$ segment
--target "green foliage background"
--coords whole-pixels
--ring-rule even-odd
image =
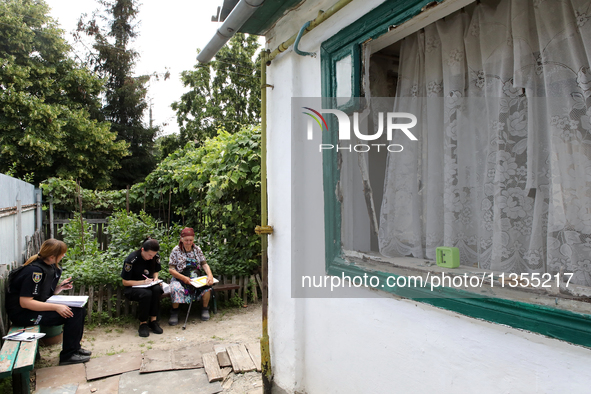
[[[67,54],[70,50],[56,22],[48,16],[49,8],[43,0],[0,0],[0,124],[0,172],[37,183],[54,175],[66,179],[78,179],[86,188],[105,187],[110,186],[110,175],[119,165],[120,160],[127,155],[127,144],[123,141],[116,141],[116,134],[110,131],[110,124],[99,117],[100,97],[104,82],[87,69],[75,63]]]
[[[197,243],[202,249],[215,275],[243,275],[252,273],[259,266],[261,245],[259,236],[254,233],[255,226],[260,223],[260,127],[247,127],[234,134],[222,131],[214,138],[207,139],[202,146],[198,147],[191,143],[169,155],[143,182],[135,185],[130,190],[130,205],[140,211],[145,201],[147,208],[158,207],[164,197],[171,193],[172,210],[186,225],[195,229]],[[81,189],[84,210],[109,209],[118,210],[109,220],[108,229],[113,246],[109,245],[107,256],[102,256],[90,235],[85,236],[84,254],[73,246],[68,253],[68,260],[88,274],[83,274],[89,284],[96,277],[103,277],[118,281],[123,259],[133,250],[137,249],[146,235],[151,235],[162,243],[171,245],[170,250],[164,248],[161,254],[163,263],[168,261],[170,251],[177,243],[182,223],[168,230],[145,213],[128,215],[122,210],[126,203],[126,190],[114,191],[96,191]],[[52,178],[41,185],[46,196],[51,194],[55,207],[75,211],[78,205],[75,182]],[[75,245],[81,231],[79,220],[72,220],[64,233],[67,245]],[[104,268],[89,268],[88,265],[97,265]]]
[[[87,66],[92,69],[105,80],[105,103],[100,109],[101,118],[111,123],[111,130],[117,136],[117,140],[126,142],[129,148],[129,155],[120,161],[121,167],[112,173],[112,183],[115,188],[122,188],[142,180],[156,165],[153,153],[154,139],[158,129],[144,125],[143,119],[147,104],[146,98],[149,75],[134,76],[134,68],[139,55],[130,45],[138,35],[137,21],[140,5],[137,0],[100,0],[99,3],[103,8],[102,13],[93,15],[89,20],[80,19],[76,35],[84,34],[94,39],[93,52],[88,55]]]
[[[257,125],[260,121],[260,56],[257,61],[253,61],[259,46],[257,36],[248,35],[243,33],[236,33],[225,46],[220,49],[215,60],[205,65],[197,64],[194,70],[182,71],[181,76],[184,86],[191,89],[181,96],[180,100],[172,104],[172,108],[177,112],[177,119],[180,129],[179,139],[181,144],[191,141],[196,141],[199,145],[207,138],[214,137],[220,128],[231,133],[237,132],[246,125]]]
[[[165,280],[171,279],[168,270],[168,261],[170,253],[178,241],[178,237],[181,227],[177,225],[168,228],[143,211],[138,214],[116,211],[108,220],[107,230],[110,237],[110,241],[106,252],[99,250],[98,244],[92,233],[91,225],[84,221],[84,236],[82,237],[82,226],[79,213],[66,225],[62,229],[64,240],[68,246],[67,254],[62,261],[64,270],[63,277],[76,277],[76,284],[95,285],[102,284],[121,285],[121,272],[124,259],[132,252],[139,249],[144,239],[149,236],[159,241],[162,269],[158,277]]]
[[[167,157],[146,179],[144,187],[154,192],[172,188],[175,198],[175,212],[185,218],[186,224],[194,228],[200,244],[214,272],[222,274],[234,275],[251,273],[260,262],[260,237],[254,233],[255,226],[260,223],[260,127],[247,127],[233,135],[221,130],[217,137],[206,140],[202,147],[197,148],[191,143]]]

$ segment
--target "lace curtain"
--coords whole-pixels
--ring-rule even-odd
[[[394,111],[416,114],[420,124],[412,129],[419,141],[411,143],[402,135],[395,135],[393,142],[404,145],[404,152],[389,154],[380,219],[379,238],[380,252],[387,256],[409,256],[434,259],[437,246],[455,246],[460,248],[461,264],[506,272],[574,272],[572,283],[591,285],[591,70],[591,0],[494,0],[481,2],[470,12],[457,12],[406,38],[401,47],[398,84]]]

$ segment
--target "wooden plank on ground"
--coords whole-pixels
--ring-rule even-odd
[[[79,384],[73,384],[69,383],[59,386],[55,387],[45,388],[35,390],[35,394],[76,394],[79,386]]]
[[[229,345],[226,349],[231,361],[234,373],[241,373],[248,372],[256,370],[256,367],[249,355],[248,352],[243,344],[239,345]]]
[[[32,371],[37,351],[38,343],[38,339],[30,342],[22,342],[20,346],[19,352],[17,358],[13,367],[13,373],[20,373],[26,371]],[[26,332],[35,333],[39,333],[41,328],[37,325],[38,326],[29,327]]]
[[[214,351],[216,354],[220,367],[228,367],[232,366],[230,359],[226,350],[226,346],[224,345],[215,345],[214,347]]]
[[[92,380],[102,378],[140,369],[142,360],[142,356],[141,352],[137,351],[136,352],[124,353],[111,356],[106,356],[93,359],[85,363],[87,380]]]
[[[72,364],[74,365],[58,366],[38,369],[36,372],[36,393],[44,389],[50,390],[59,387],[64,387],[65,385],[72,384],[78,385],[86,382],[86,373],[84,364]]]
[[[120,376],[113,376],[108,378],[91,382],[86,382],[79,385],[76,394],[88,394],[95,393],[99,394],[106,393],[118,393],[118,391]]]
[[[220,343],[216,341],[209,341],[205,342],[199,343],[193,346],[193,349],[200,351],[203,354],[211,352],[214,352],[214,346]]]
[[[204,366],[202,360],[202,352],[197,348],[184,348],[172,351],[172,365],[175,370],[190,369],[203,368]]]
[[[232,368],[230,367],[225,367],[220,370],[224,380],[232,371]]]
[[[252,360],[255,365],[258,372],[261,372],[261,354],[260,343],[256,342],[252,342],[254,343],[248,343],[245,345],[248,352]]]
[[[219,366],[215,352],[208,353],[204,353],[202,357],[205,371],[208,377],[209,382],[221,381],[223,378],[222,372],[219,367]]]
[[[173,370],[172,355],[173,350],[149,350],[143,354],[142,362],[140,368],[140,373],[148,373],[152,372]]]

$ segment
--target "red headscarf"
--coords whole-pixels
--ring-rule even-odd
[[[194,232],[193,228],[186,227],[181,231],[180,236],[181,240],[179,242],[179,248],[182,248],[183,246],[182,242],[182,238],[189,236],[194,236]]]

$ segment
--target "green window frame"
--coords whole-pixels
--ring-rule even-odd
[[[468,294],[460,290],[449,288],[441,288],[436,292],[431,292],[429,288],[414,287],[410,288],[389,287],[382,290],[406,298],[458,313],[466,316],[525,330],[591,348],[591,315],[501,298],[486,297],[470,298],[461,296]],[[352,99],[339,109],[348,112],[355,110],[356,98],[360,96],[361,74],[361,50],[363,43],[370,39],[375,39],[388,32],[391,26],[398,26],[419,14],[426,5],[432,2],[428,0],[388,0],[330,38],[321,44],[321,68],[323,108],[334,108],[333,98],[336,91],[336,62],[349,54],[353,55],[352,62]],[[328,275],[362,276],[367,273],[378,277],[384,282],[392,273],[365,270],[359,266],[348,263],[342,256],[341,237],[341,207],[335,192],[340,177],[336,150],[323,150],[323,174],[325,222],[325,268]],[[338,145],[337,134],[323,132],[323,144]],[[335,116],[328,116],[327,120],[330,131],[338,128]]]

